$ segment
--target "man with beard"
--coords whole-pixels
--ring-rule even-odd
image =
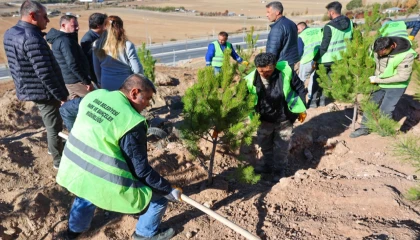
[[[61,69],[66,86],[70,94],[69,99],[80,97],[84,97],[89,92],[93,90],[93,86],[91,82],[89,64],[88,60],[84,54],[82,49],[78,43],[78,35],[79,25],[76,17],[71,15],[63,15],[60,20],[60,29],[59,31],[53,28],[50,30],[46,36],[46,40],[51,44],[53,53]]]

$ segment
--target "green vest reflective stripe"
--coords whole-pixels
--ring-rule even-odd
[[[304,47],[303,54],[300,60],[301,64],[307,63],[313,60],[314,57],[318,51],[322,40],[322,28],[305,28],[299,35],[299,36],[302,40],[304,44]]]
[[[416,58],[417,54],[413,49],[409,49],[408,51],[394,55],[389,55],[390,58],[386,67],[383,73],[379,75],[379,78],[383,79],[384,78],[388,78],[393,76],[397,74],[397,70],[398,66],[404,59],[408,54],[414,54],[414,58],[415,56]],[[408,81],[401,82],[382,84],[378,85],[382,88],[406,88],[411,80],[411,75],[410,78],[406,80]]]
[[[325,25],[329,27],[330,27],[332,34],[331,40],[326,53],[322,56],[319,62],[320,63],[324,63],[333,62],[336,60],[341,60],[342,58],[340,51],[345,51],[347,47],[346,45],[346,41],[344,41],[348,39],[350,40],[352,39],[353,29],[353,24],[350,20],[350,25],[347,29],[343,31],[333,27],[329,25]]]
[[[276,63],[276,68],[281,72],[283,80],[283,93],[289,109],[292,113],[297,113],[295,114],[301,113],[306,111],[306,107],[304,103],[297,93],[292,90],[291,86],[292,70],[289,65],[287,61],[281,61]],[[254,70],[246,76],[245,79],[247,83],[247,86],[249,93],[256,95],[254,103],[256,105],[258,102],[256,88],[254,85],[254,80],[255,74],[259,74]]]
[[[403,21],[391,21],[387,22],[381,27],[379,31],[380,31],[382,37],[387,37],[385,36],[392,37],[402,37],[408,40],[410,40],[407,32],[407,28],[405,22]]]
[[[212,59],[211,65],[214,67],[222,67],[223,63],[224,54],[218,41],[213,41],[212,43],[214,46],[215,50],[215,54],[213,58]],[[232,49],[232,47],[231,43],[227,42],[226,43],[226,48],[224,49]]]
[[[84,97],[80,104],[77,119],[66,143],[56,180],[61,185],[77,196],[86,199],[102,209],[129,214],[141,212],[149,204],[152,194],[151,189],[134,177],[130,170],[119,146],[119,141],[121,137],[137,125],[146,120],[131,105],[123,93],[119,91],[95,90]]]

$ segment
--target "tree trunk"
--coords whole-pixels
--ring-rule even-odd
[[[209,186],[210,184],[211,186],[212,182],[213,168],[215,155],[217,143],[217,134],[215,139],[214,137],[213,139],[213,143],[212,152],[210,156],[210,164],[208,174],[208,178],[207,182]]]
[[[352,131],[355,131],[356,127],[356,123],[358,114],[358,101],[356,100],[354,104],[354,108],[352,122]]]

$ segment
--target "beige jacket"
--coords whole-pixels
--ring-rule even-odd
[[[378,57],[377,53],[374,54],[376,64],[375,77],[376,75],[375,82],[376,83],[390,83],[403,82],[407,81],[410,77],[412,72],[412,67],[414,60],[414,55],[410,53],[406,56],[402,62],[398,65],[397,70],[397,74],[391,77],[382,79],[378,77],[379,75],[383,73],[388,63],[390,56],[379,58]]]

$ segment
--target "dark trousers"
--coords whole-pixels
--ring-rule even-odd
[[[381,88],[373,93],[370,100],[378,104],[379,106],[380,111],[384,114],[392,118],[392,114],[394,110],[396,105],[404,93],[406,89],[407,88]],[[363,115],[362,121],[361,128],[365,128],[367,127],[363,124],[367,121],[366,115]]]
[[[52,155],[54,164],[60,164],[63,148],[63,144],[62,139],[57,134],[62,131],[63,122],[59,112],[59,110],[61,103],[60,101],[53,99],[51,100],[35,101],[36,105],[39,110],[44,124],[47,132],[47,136],[48,150]]]
[[[326,96],[323,94],[323,90],[319,85],[318,80],[319,76],[316,71],[318,71],[318,67],[313,74],[312,83],[312,89],[310,93],[308,101],[308,105],[309,105],[313,102],[315,102],[317,106],[324,105],[325,105]],[[332,75],[331,67],[327,66],[325,66],[330,82],[331,80],[331,73]],[[321,105],[320,103],[321,101]]]

